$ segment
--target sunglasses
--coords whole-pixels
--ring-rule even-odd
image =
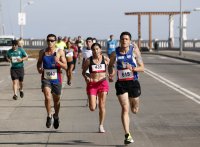
[[[55,42],[57,40],[53,40],[47,39],[47,42]]]

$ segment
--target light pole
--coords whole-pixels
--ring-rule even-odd
[[[179,26],[180,31],[179,38],[180,36],[179,42],[180,51],[179,49],[179,55],[182,56],[183,46],[183,23],[182,16],[183,18],[182,11],[182,0],[180,0],[180,28]]]
[[[34,3],[34,1],[31,1],[31,0],[27,2],[27,3],[23,5],[23,4],[22,0],[20,0],[20,13],[18,15],[18,23],[20,26],[20,38],[23,38],[23,27],[26,23],[26,15],[23,11],[25,7]]]

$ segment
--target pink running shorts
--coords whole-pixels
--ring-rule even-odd
[[[96,95],[100,92],[108,92],[109,90],[109,85],[107,80],[101,80],[103,81],[93,82],[89,82],[87,85],[87,86],[86,90],[88,95]]]

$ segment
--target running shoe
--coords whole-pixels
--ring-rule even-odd
[[[100,124],[99,129],[99,133],[105,133],[106,132],[102,124],[101,126]]]
[[[47,117],[46,126],[48,128],[50,128],[52,124],[52,117],[47,116],[49,117]]]
[[[14,100],[17,100],[18,98],[17,94],[16,96],[15,94],[13,97]]]
[[[20,91],[20,97],[23,98],[24,96],[24,92],[22,91]]]
[[[58,129],[59,125],[59,117],[55,117],[55,115],[53,115],[54,121],[53,125],[55,129]]]
[[[71,81],[68,81],[67,83],[70,87],[71,85]]]
[[[134,142],[134,141],[130,133],[126,134],[125,133],[125,137],[124,144],[129,144]]]

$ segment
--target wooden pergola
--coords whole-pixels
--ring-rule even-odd
[[[152,48],[152,15],[168,15],[169,17],[174,15],[178,15],[179,14],[180,16],[180,12],[176,11],[175,12],[171,11],[167,11],[169,12],[126,12],[125,15],[137,15],[138,17],[138,46],[140,49],[141,45],[141,16],[144,15],[148,15],[149,17],[149,41],[148,45],[149,43],[149,48]],[[183,14],[190,14],[190,11],[185,11],[183,12],[181,13]]]

